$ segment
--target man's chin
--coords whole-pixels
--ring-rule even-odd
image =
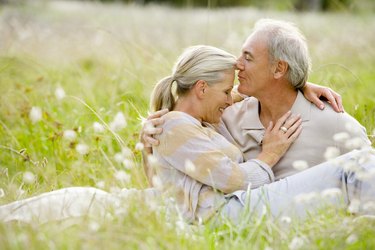
[[[252,96],[252,95],[249,90],[248,92],[246,89],[241,88],[241,86],[239,86],[237,90],[239,94],[248,96]]]

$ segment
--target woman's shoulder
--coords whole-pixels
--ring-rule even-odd
[[[169,112],[163,116],[165,126],[170,126],[180,124],[186,124],[197,125],[201,126],[200,122],[196,119],[188,114],[184,112],[178,111],[171,111]]]

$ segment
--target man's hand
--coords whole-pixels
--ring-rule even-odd
[[[164,123],[164,119],[161,117],[165,114],[168,113],[168,109],[164,109],[151,114],[150,114],[144,122],[140,134],[140,140],[142,144],[143,142],[144,148],[142,151],[143,167],[150,186],[152,187],[152,179],[156,174],[155,170],[152,165],[149,161],[149,157],[152,153],[152,146],[156,146],[159,145],[159,141],[153,138],[153,135],[160,134],[162,133],[162,128],[154,127],[160,125]]]
[[[164,123],[164,119],[161,117],[165,114],[169,112],[169,110],[168,109],[164,109],[151,114],[150,114],[144,122],[141,130],[140,137],[141,142],[144,144],[145,148],[151,149],[152,146],[156,146],[159,145],[159,141],[152,137],[155,135],[163,133],[162,132],[162,128],[155,126],[159,126]]]
[[[331,89],[327,87],[320,86],[309,82],[307,82],[303,89],[302,88],[305,98],[316,105],[319,109],[324,109],[324,102],[319,98],[324,97],[336,112],[344,112],[344,109],[342,105],[342,99],[340,95]]]

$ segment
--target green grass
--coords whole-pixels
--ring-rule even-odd
[[[142,116],[147,116],[149,95],[156,81],[170,73],[174,61],[186,46],[197,44],[211,44],[238,55],[243,41],[257,18],[266,17],[284,19],[296,22],[308,39],[314,68],[310,80],[336,89],[343,97],[345,109],[362,123],[371,136],[375,128],[375,89],[373,85],[375,78],[375,35],[375,17],[369,14],[360,16],[347,13],[308,13],[300,14],[283,12],[259,11],[252,9],[189,10],[152,6],[144,8],[134,6],[102,5],[95,3],[67,4],[42,2],[18,7],[0,6],[0,187],[5,193],[0,199],[1,204],[64,187],[77,186],[99,186],[108,191],[124,188],[145,188],[147,184],[141,165],[140,152],[135,150]],[[302,249],[370,249],[375,248],[375,221],[357,220],[345,213],[327,212],[303,222],[280,223],[268,218],[252,219],[246,224],[238,226],[226,225],[214,228],[208,225],[184,227],[161,211],[149,208],[145,203],[129,201],[130,207],[126,215],[112,218],[83,219],[35,225],[13,223],[0,224],[0,249],[82,249],[121,249],[290,249],[302,239]],[[101,133],[95,132],[92,126],[95,121],[109,123],[120,110],[126,116],[127,127],[118,132],[118,139],[108,130]],[[115,155],[127,146],[134,154],[129,157],[135,166],[130,169],[115,161]],[[29,113],[32,107],[41,107],[42,119],[36,123],[30,122]],[[113,175],[120,170],[126,171],[131,177],[129,182],[118,180]],[[77,138],[73,141],[64,140],[63,133],[68,129],[77,131]],[[75,148],[78,143],[89,145],[89,154],[79,155]],[[23,172],[32,172],[37,179],[31,184],[23,182]],[[54,94],[57,87],[63,87],[67,96],[59,101]]]

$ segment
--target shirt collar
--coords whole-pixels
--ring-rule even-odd
[[[244,114],[244,122],[242,128],[245,129],[256,129],[263,130],[265,129],[263,125],[260,121],[258,113],[259,107],[259,102],[255,97],[251,97],[243,101],[247,102],[245,108],[249,107]],[[296,99],[294,103],[291,108],[292,114],[300,114],[303,121],[308,121],[310,120],[312,104],[306,99],[301,91],[298,91]],[[250,107],[253,106],[253,108]]]

